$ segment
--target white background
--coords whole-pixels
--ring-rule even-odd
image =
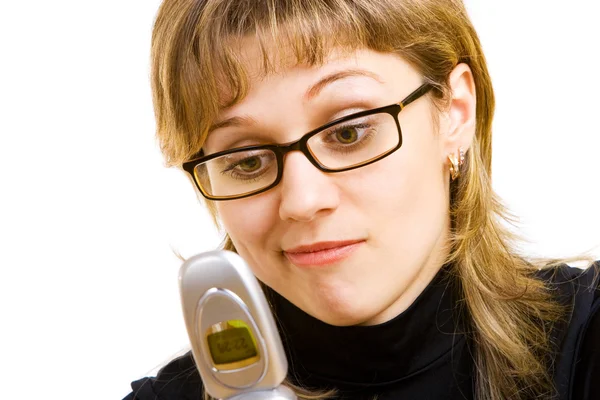
[[[128,392],[128,382],[149,372],[188,344],[180,312],[176,277],[180,263],[173,254],[173,248],[186,256],[216,247],[220,240],[186,178],[178,171],[164,168],[155,139],[148,77],[150,32],[159,0],[39,1],[1,1],[0,8],[0,308],[1,312],[0,349],[3,398],[120,399]],[[578,254],[600,244],[600,96],[598,53],[600,33],[595,2],[583,0],[560,1],[472,0],[467,2],[487,55],[497,94],[498,105],[495,125],[494,186],[521,219],[524,232],[531,241],[524,250],[531,255],[558,256]],[[592,253],[600,258],[598,246]]]

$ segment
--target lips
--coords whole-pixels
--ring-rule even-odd
[[[351,240],[347,241],[338,241],[322,242],[300,246],[284,251],[284,254],[291,263],[300,267],[323,266],[334,264],[339,262],[348,257],[364,243],[364,240]]]

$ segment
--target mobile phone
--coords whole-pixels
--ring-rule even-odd
[[[283,347],[273,316],[260,285],[245,261],[238,254],[228,251],[210,251],[190,258],[182,264],[179,275],[179,284],[184,318],[191,345],[193,356],[206,391],[213,397],[220,399],[296,399],[295,393],[281,384],[287,374],[288,366]]]

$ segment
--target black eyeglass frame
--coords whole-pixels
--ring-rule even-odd
[[[313,165],[321,171],[329,173],[343,172],[362,167],[378,161],[390,155],[400,148],[402,144],[402,134],[398,116],[404,108],[430,91],[434,87],[429,83],[424,83],[400,102],[377,108],[358,112],[337,119],[319,127],[307,133],[297,140],[282,144],[255,145],[227,150],[204,156],[201,151],[191,159],[183,163],[182,167],[192,178],[198,189],[206,199],[215,201],[234,200],[253,196],[264,192],[278,185],[282,178],[285,155],[292,151],[301,151]],[[395,121],[399,137],[398,143],[395,147],[380,155],[364,162],[339,169],[331,169],[324,166],[314,157],[307,145],[309,139],[315,135],[337,124],[350,120],[378,113],[386,113],[391,115]],[[276,156],[278,169],[276,178],[273,183],[261,189],[235,196],[212,196],[205,192],[199,183],[194,171],[197,165],[222,156],[251,150],[271,150]]]

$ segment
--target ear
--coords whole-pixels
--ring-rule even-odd
[[[456,154],[461,147],[465,152],[470,148],[475,134],[476,124],[476,92],[474,79],[470,67],[462,63],[456,66],[449,76],[448,82],[451,90],[451,96],[449,108],[446,111],[446,117],[440,133],[441,146],[442,156],[446,164],[448,154]]]

